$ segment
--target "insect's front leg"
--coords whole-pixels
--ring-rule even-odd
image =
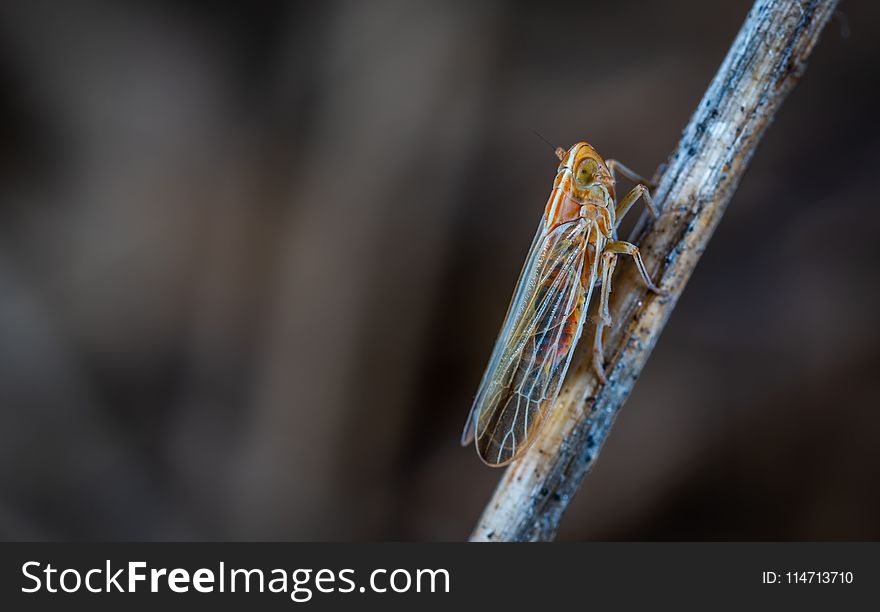
[[[645,185],[640,183],[629,192],[617,205],[615,211],[615,230],[620,226],[622,219],[639,198],[643,199],[647,208],[652,214],[656,218],[658,214],[649,190]]]
[[[616,175],[618,172],[623,176],[632,181],[637,183],[641,183],[652,187],[656,187],[656,184],[638,174],[616,159],[609,159],[605,161],[606,165],[611,173],[612,177],[616,179]]]

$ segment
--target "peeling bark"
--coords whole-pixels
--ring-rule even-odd
[[[471,536],[471,541],[544,541],[553,539],[565,509],[598,454],[620,408],[626,400],[688,280],[713,233],[772,118],[802,74],[819,35],[836,8],[837,0],[757,0],[689,123],[653,195],[661,212],[658,220],[637,231],[636,239],[651,275],[669,295],[659,296],[647,293],[633,265],[627,262],[614,282],[611,312],[615,324],[605,335],[608,383],[600,385],[589,358],[592,339],[586,329],[578,350],[579,364],[571,371],[539,437],[526,454],[507,469]]]

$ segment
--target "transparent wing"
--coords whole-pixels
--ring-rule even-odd
[[[517,282],[516,289],[510,303],[488,364],[483,376],[474,402],[465,425],[461,439],[462,447],[470,444],[474,438],[474,429],[480,410],[488,383],[496,369],[510,338],[513,327],[526,304],[526,294],[534,283],[533,277],[538,270],[538,261],[543,253],[543,244],[546,240],[545,221],[542,219],[531,245],[529,251]]]
[[[529,446],[543,423],[550,407],[557,396],[582,329],[595,275],[595,257],[591,256],[590,234],[596,231],[593,225],[585,222],[572,222],[558,227],[547,233],[539,228],[520,276],[516,289],[462,436],[462,443],[467,444],[475,437],[478,454],[489,465],[503,465],[513,460]],[[587,275],[582,274],[584,265],[590,266]]]

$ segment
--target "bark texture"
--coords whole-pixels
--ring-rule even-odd
[[[620,261],[621,272],[614,281],[611,313],[615,324],[605,334],[607,384],[601,386],[590,363],[591,329],[585,331],[574,366],[544,429],[528,453],[507,469],[471,536],[471,541],[544,541],[553,539],[565,509],[598,454],[620,408],[627,399],[677,301],[707,245],[767,127],[784,100],[803,74],[808,57],[836,6],[836,0],[757,0],[673,152],[654,192],[655,201],[661,211],[658,219],[636,230],[635,242],[640,246],[650,274],[668,294],[659,296],[647,293],[631,262]]]

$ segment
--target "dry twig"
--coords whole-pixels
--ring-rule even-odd
[[[647,294],[633,266],[627,266],[614,283],[612,316],[617,325],[606,334],[606,354],[614,356],[607,365],[609,382],[600,386],[589,359],[583,359],[569,375],[550,417],[532,448],[505,473],[470,539],[477,541],[536,541],[552,539],[568,503],[598,454],[617,413],[630,392],[690,276],[730,200],[758,144],[772,118],[805,69],[807,59],[838,1],[834,0],[756,0],[725,59],[691,119],[656,189],[655,200],[662,212],[656,223],[637,238],[651,274],[670,295],[663,297]],[[581,342],[588,350],[592,340],[585,335]]]

